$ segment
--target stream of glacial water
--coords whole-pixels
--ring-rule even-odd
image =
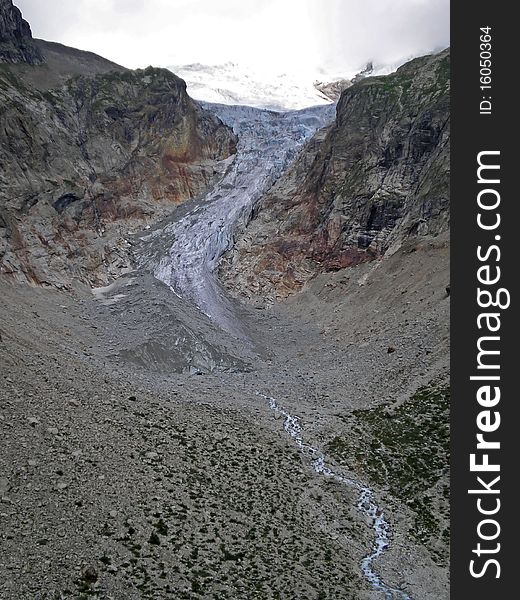
[[[361,514],[368,518],[371,523],[375,538],[371,552],[362,560],[361,565],[362,572],[372,588],[384,594],[385,600],[411,600],[411,597],[401,590],[387,586],[374,569],[374,561],[383,554],[389,545],[390,527],[376,501],[374,493],[370,488],[359,482],[334,471],[327,463],[325,455],[319,450],[303,440],[303,429],[299,417],[292,415],[283,409],[274,398],[257,392],[258,396],[268,401],[270,409],[275,413],[282,416],[284,429],[292,438],[302,453],[309,458],[316,473],[325,477],[330,478],[345,486],[356,490],[359,494],[357,507]]]

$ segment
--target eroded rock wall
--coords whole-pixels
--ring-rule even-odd
[[[406,240],[438,235],[449,228],[450,54],[447,50],[439,54],[416,59],[404,65],[393,75],[363,79],[343,92],[338,104],[336,122],[327,130],[321,131],[303,151],[290,169],[273,187],[261,203],[258,213],[238,239],[235,248],[222,262],[220,274],[227,287],[235,294],[246,298],[271,300],[284,297],[298,290],[317,273],[337,270],[377,258],[396,249]]]
[[[91,76],[74,76],[63,85],[50,90],[37,89],[14,69],[0,70],[0,272],[38,284],[67,286],[74,277],[93,284],[104,283],[129,267],[127,232],[158,220],[172,210],[173,206],[206,190],[225,166],[225,160],[235,152],[236,139],[231,130],[189,98],[184,81],[166,70],[149,68],[137,71],[118,70]]]

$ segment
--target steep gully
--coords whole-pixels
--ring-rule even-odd
[[[220,285],[215,273],[220,258],[232,245],[235,232],[248,223],[257,202],[282,173],[305,142],[320,128],[330,123],[334,117],[334,106],[323,106],[279,114],[246,106],[205,105],[236,132],[239,138],[237,154],[230,162],[222,179],[206,196],[189,202],[167,223],[142,236],[140,267],[150,271],[180,298],[194,305],[211,319],[216,325],[240,339],[247,341],[247,334],[237,314],[236,306],[228,297]],[[329,466],[323,453],[304,441],[302,425],[299,418],[283,410],[274,398],[256,393],[268,402],[271,410],[284,418],[284,429],[293,439],[303,454],[311,460],[314,471],[318,474],[332,479],[359,492],[358,511],[371,522],[375,538],[371,552],[362,560],[361,569],[370,586],[389,600],[412,600],[406,593],[386,585],[375,570],[374,561],[382,555],[388,547],[390,538],[390,526],[376,502],[374,492],[368,487],[335,471]]]

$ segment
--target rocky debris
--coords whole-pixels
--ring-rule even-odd
[[[82,571],[81,575],[84,580],[90,583],[93,583],[97,581],[99,577],[97,570],[94,566],[86,566]]]
[[[257,301],[268,301],[294,293],[318,273],[340,269],[375,259],[395,250],[407,240],[437,236],[449,228],[449,124],[450,54],[447,50],[439,54],[412,60],[391,75],[365,78],[344,91],[338,104],[335,124],[305,148],[292,167],[262,199],[259,210],[222,264],[221,279],[234,294]]]
[[[228,388],[220,378],[165,378],[165,388],[155,386],[156,377],[138,382],[131,368],[120,372],[112,366],[106,371],[98,361],[75,355],[73,348],[97,340],[80,317],[86,309],[100,313],[109,310],[91,299],[36,288],[33,298],[25,294],[26,287],[2,285],[1,297],[3,318],[13,341],[9,354],[0,349],[1,367],[21,375],[0,389],[0,405],[9,409],[11,427],[0,422],[0,465],[2,495],[8,495],[9,503],[2,503],[0,590],[1,599],[35,598],[44,591],[52,597],[92,595],[102,598],[192,598],[195,589],[209,599],[262,597],[268,599],[324,596],[350,600],[367,587],[354,566],[369,540],[366,529],[350,519],[350,503],[340,503],[325,484],[317,483],[285,438],[238,406],[254,402],[253,388],[248,384],[247,391],[232,383]],[[341,507],[332,513],[341,520],[343,535],[331,541],[321,529],[335,526],[306,495],[322,496],[324,505]],[[33,301],[38,303],[43,319],[38,334],[23,318]],[[26,410],[40,420],[42,427],[24,432]],[[75,322],[71,348],[62,341],[62,329]],[[63,318],[56,306],[66,296],[70,311]],[[61,437],[47,435],[45,427],[60,424]],[[67,407],[70,396],[80,399],[80,407],[71,410]],[[35,460],[38,466],[27,469],[27,460]],[[348,531],[348,543],[341,542]],[[11,301],[20,294],[19,304]]]
[[[39,65],[43,63],[44,59],[40,51],[33,41],[31,29],[29,23],[23,19],[20,10],[13,4],[12,0],[0,0],[0,64],[5,63],[10,64],[23,63],[31,65]]]
[[[238,344],[236,338],[226,334],[210,319],[189,303],[183,300],[152,276],[135,273],[130,277],[121,277],[105,294],[106,300],[100,302],[98,290],[93,290],[96,303],[107,309],[96,320],[96,327],[102,330],[116,326],[120,331],[117,345],[110,345],[107,350],[112,360],[121,364],[132,364],[134,369],[149,373],[174,375],[182,373],[197,375],[214,372],[231,373],[246,372],[252,370],[251,361],[255,360],[256,355],[247,344]],[[151,309],[143,313],[142,306],[147,306]]]
[[[0,540],[0,597],[10,600],[36,597],[42,590],[74,597],[89,592],[102,598],[193,598],[192,586],[208,599],[237,598],[326,598],[368,600],[374,597],[358,567],[374,539],[370,527],[358,514],[355,494],[313,474],[312,467],[284,435],[282,426],[256,391],[282,399],[285,408],[302,419],[309,441],[322,449],[338,435],[360,449],[359,434],[350,426],[352,411],[389,406],[393,411],[420,386],[444,374],[447,367],[448,302],[443,291],[449,268],[447,247],[426,244],[412,253],[405,247],[379,263],[363,263],[349,270],[318,275],[304,292],[266,311],[240,310],[258,344],[270,349],[265,361],[257,357],[251,371],[190,375],[141,369],[112,357],[132,339],[141,335],[158,338],[188,317],[174,293],[176,311],[165,312],[159,288],[142,297],[138,286],[130,286],[121,302],[106,307],[89,292],[56,291],[0,282],[0,309],[6,346],[0,346],[1,373],[0,400],[0,478],[2,524]],[[410,534],[416,518],[414,511],[388,491],[379,471],[373,488],[393,531],[390,546],[378,561],[377,570],[389,585],[404,586],[414,600],[447,599],[447,567],[434,561],[428,548]],[[100,578],[92,584],[80,579],[83,566],[94,565]],[[443,486],[427,492],[435,507]],[[378,460],[400,461],[399,453],[387,453]],[[386,349],[393,345],[398,349],[387,358]],[[33,428],[26,418],[38,419],[40,424]],[[154,532],[161,543],[148,543]],[[201,340],[209,333],[198,328]]]
[[[28,84],[14,71],[0,72],[0,254],[0,271],[17,279],[45,285],[68,286],[73,278],[94,284],[105,284],[112,277],[131,270],[132,262],[128,233],[158,220],[171,212],[174,206],[205,191],[227,166],[226,159],[235,152],[236,139],[231,130],[189,98],[183,81],[167,70],[149,68],[141,71],[113,71],[89,77],[75,76],[65,86],[44,92]]]

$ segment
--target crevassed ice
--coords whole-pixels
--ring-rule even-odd
[[[170,249],[161,257],[152,259],[152,269],[155,277],[167,285],[179,296],[193,303],[221,327],[237,337],[245,337],[234,314],[232,304],[223,292],[214,274],[220,258],[232,245],[235,231],[246,224],[250,218],[255,204],[286,168],[302,145],[319,129],[332,121],[335,113],[335,106],[315,107],[299,111],[280,113],[240,106],[204,105],[235,131],[239,138],[237,153],[220,182],[183,217],[141,239],[160,238],[161,242],[158,246]],[[150,263],[150,257],[144,257],[142,261]]]

